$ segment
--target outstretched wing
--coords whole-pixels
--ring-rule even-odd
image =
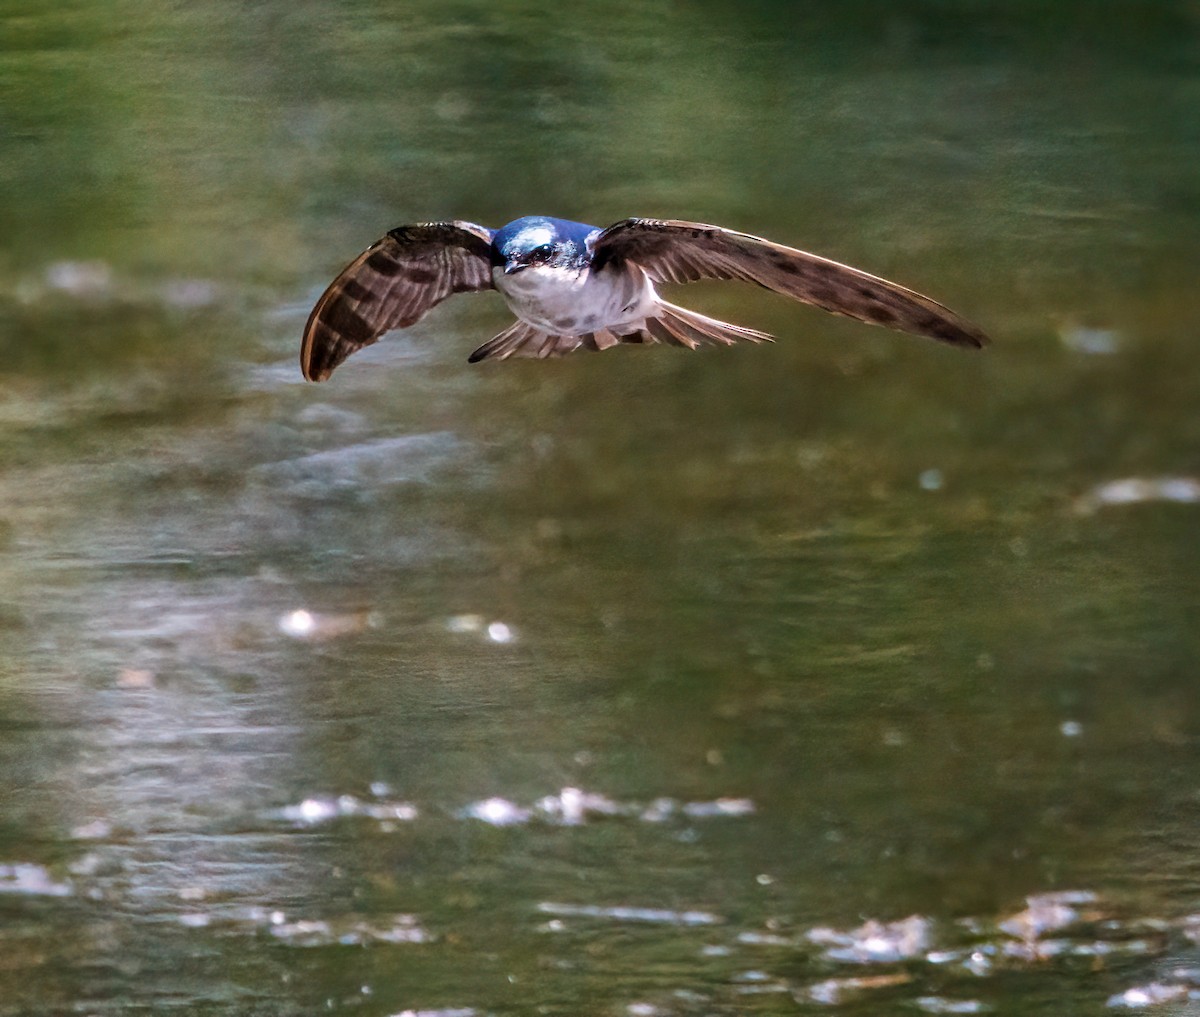
[[[451,293],[491,289],[491,230],[464,220],[407,225],[392,230],[360,255],[340,273],[317,302],[307,321],[301,348],[301,368],[306,380],[324,381],[344,359],[393,328],[410,326]]]
[[[957,345],[979,348],[989,342],[981,329],[936,301],[899,285],[827,259],[754,236],[706,224],[634,218],[618,222],[601,232],[593,242],[593,272],[609,264],[632,262],[646,271],[655,282],[685,282],[706,278],[748,281],[840,315]]]

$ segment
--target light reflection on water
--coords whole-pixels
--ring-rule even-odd
[[[405,7],[344,13],[266,4],[239,12],[164,12],[116,35],[87,3],[14,20],[10,72],[22,95],[0,166],[10,187],[0,269],[5,398],[0,407],[0,1013],[123,1012],[469,1014],[792,1012],[799,1007],[1019,1013],[1197,1003],[1195,602],[1197,469],[1194,131],[1195,16],[1179,7],[1090,10],[1068,26],[1050,9],[879,12],[869,2],[803,13],[767,4],[737,14],[621,8],[622,20],[464,5],[453,20]],[[494,225],[533,210],[605,222],[631,213],[693,216],[773,235],[908,281],[985,321],[998,344],[977,359],[862,329],[737,288],[696,289],[695,306],[780,334],[777,347],[686,356],[653,349],[469,370],[465,355],[504,323],[497,300],[467,297],[349,361],[326,386],[301,385],[294,347],[310,303],[332,272],[384,229],[403,220],[463,215]]]

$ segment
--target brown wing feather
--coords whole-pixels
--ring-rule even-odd
[[[633,262],[647,272],[655,282],[685,282],[706,278],[748,281],[840,315],[961,346],[980,348],[989,341],[978,327],[936,301],[897,284],[819,256],[717,226],[681,221],[664,221],[638,218],[620,221],[600,233],[593,245],[593,271],[609,263]]]
[[[317,302],[306,323],[299,360],[306,380],[324,381],[347,356],[372,343],[390,329],[412,325],[438,303],[453,293],[491,289],[491,231],[470,222],[457,221],[409,225],[394,229],[361,254],[337,276]]]

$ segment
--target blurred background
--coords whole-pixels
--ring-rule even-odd
[[[988,0],[585,4],[71,0],[49,5],[7,0],[0,16],[0,1014],[614,1014],[995,1012],[1058,1015],[1157,1003],[1172,1012],[1200,1006],[1200,707],[1197,702],[1200,547],[1200,7],[1191,2]],[[778,344],[697,352],[651,347],[468,367],[465,356],[511,320],[498,295],[461,296],[348,362],[322,387],[302,383],[296,357],[307,310],[338,269],[393,225],[461,217],[494,227],[531,212],[605,224],[633,214],[716,222],[818,252],[923,290],[981,324],[996,342],[978,355],[838,319],[746,286],[702,283],[676,295],[686,306],[777,334]]]

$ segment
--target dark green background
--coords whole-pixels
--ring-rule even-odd
[[[0,1013],[382,1014],[444,1007],[527,1014],[796,1012],[795,993],[824,978],[895,970],[831,965],[803,931],[925,914],[948,947],[971,919],[986,943],[1029,893],[1088,889],[1127,931],[1144,918],[1168,922],[1146,957],[1022,965],[985,979],[913,964],[913,981],[838,1011],[907,1012],[919,996],[980,1000],[1005,1013],[1096,1013],[1107,996],[1197,961],[1176,923],[1197,910],[1199,506],[1152,502],[1079,511],[1097,484],[1200,473],[1200,8],[1186,2],[513,3],[65,2],[0,4],[0,865],[34,863],[69,894],[0,893]],[[392,225],[455,216],[495,226],[532,211],[603,224],[633,214],[714,221],[828,255],[927,291],[985,326],[996,344],[977,356],[837,319],[743,286],[694,286],[676,300],[780,336],[776,346],[686,353],[659,348],[467,367],[466,354],[511,319],[496,295],[460,298],[351,361],[322,388],[301,384],[295,354],[307,309],[336,269]],[[567,785],[630,803],[750,798],[753,816],[653,824],[630,817],[493,829],[458,813],[493,794],[525,806]],[[431,943],[299,946],[271,934],[271,913],[337,925],[414,914]],[[276,810],[321,795],[370,797],[374,781],[421,812],[392,830],[363,817],[294,828]],[[711,911],[716,927],[571,919],[547,932],[541,902]],[[289,639],[278,621],[301,607],[357,629],[328,641]],[[512,644],[447,629],[464,613],[512,626]],[[738,935],[772,929],[796,940],[788,949],[746,946]],[[791,991],[741,996],[753,970]],[[1116,350],[1089,355],[1074,341],[1090,327]]]

